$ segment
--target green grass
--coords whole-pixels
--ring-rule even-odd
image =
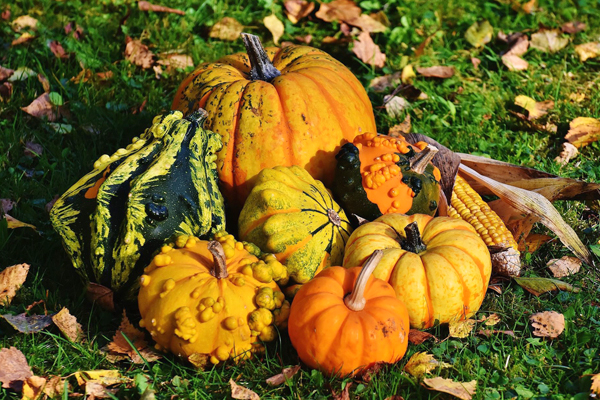
[[[270,37],[261,20],[273,12],[286,24],[285,40],[293,41],[296,36],[310,34],[314,37],[312,45],[321,47],[346,64],[367,87],[372,78],[401,69],[407,62],[417,66],[450,65],[457,69],[454,77],[442,81],[417,78],[414,85],[429,95],[427,100],[414,102],[410,111],[414,131],[429,135],[456,151],[471,152],[588,181],[600,181],[600,146],[597,142],[583,149],[578,157],[564,168],[551,161],[559,152],[567,124],[577,116],[600,117],[600,59],[580,63],[573,46],[600,38],[599,0],[540,0],[539,11],[531,15],[516,12],[502,1],[435,0],[403,1],[368,0],[359,3],[365,12],[384,10],[392,25],[387,32],[372,35],[388,58],[384,70],[375,70],[357,60],[346,46],[321,46],[322,38],[336,33],[340,25],[322,22],[312,17],[292,26],[283,14],[282,3],[271,0],[248,1],[172,1],[167,5],[185,10],[185,16],[139,12],[135,3],[127,0],[99,0],[95,2],[38,0],[1,1],[0,11],[10,8],[13,19],[26,13],[40,20],[36,39],[27,45],[9,46],[16,37],[8,21],[0,20],[0,65],[14,69],[25,66],[47,77],[53,92],[60,93],[72,115],[62,122],[73,126],[71,134],[56,133],[47,122],[35,119],[20,110],[44,91],[35,77],[14,84],[12,98],[0,106],[0,197],[18,201],[10,215],[39,227],[37,232],[24,228],[10,231],[0,222],[0,268],[23,262],[32,264],[29,277],[10,307],[0,307],[0,313],[20,313],[34,301],[44,299],[50,313],[67,306],[85,328],[86,342],[72,345],[54,329],[31,335],[14,334],[0,326],[0,347],[16,346],[24,353],[37,376],[66,375],[82,370],[117,368],[129,378],[147,374],[160,398],[228,398],[230,377],[267,398],[329,398],[352,380],[330,379],[305,367],[286,385],[270,388],[264,380],[299,361],[285,333],[277,343],[268,345],[264,358],[239,365],[226,364],[201,373],[168,356],[148,367],[124,363],[112,366],[99,351],[111,338],[121,318],[93,307],[84,298],[83,288],[49,222],[45,206],[54,196],[62,193],[92,166],[93,160],[126,144],[152,122],[152,117],[169,109],[171,97],[187,71],[178,71],[157,81],[152,70],[143,70],[124,61],[125,35],[143,39],[155,54],[177,49],[192,56],[196,65],[242,49],[242,43],[208,39],[209,27],[224,16],[234,17],[269,44]],[[375,376],[369,383],[355,381],[349,390],[352,397],[381,400],[396,394],[408,399],[441,397],[437,392],[429,392],[402,369],[413,353],[426,350],[454,367],[434,373],[459,381],[478,380],[476,399],[588,399],[591,373],[600,373],[600,292],[597,274],[587,265],[580,273],[565,280],[584,289],[579,293],[559,293],[534,297],[511,282],[501,296],[489,291],[480,314],[498,313],[503,320],[495,329],[515,331],[516,338],[502,335],[447,339],[447,327],[437,327],[430,331],[442,340],[409,347],[407,357]],[[530,49],[524,57],[531,63],[527,72],[508,72],[500,60],[501,45],[494,41],[481,50],[475,50],[464,40],[464,32],[474,22],[488,19],[496,32],[535,31],[542,25],[554,28],[574,19],[587,23],[587,30],[572,36],[572,43],[554,55]],[[560,127],[555,134],[532,129],[511,114],[514,97],[522,93],[538,100],[554,100],[556,105],[547,118]],[[527,321],[531,313],[550,309],[564,314],[567,322],[565,332],[556,340],[535,339]],[[582,218],[583,203],[559,202],[557,206],[587,245],[596,243],[600,236],[598,221]],[[525,258],[525,276],[550,276],[545,266],[547,261],[570,253],[558,242],[544,245],[538,252]],[[391,120],[381,107],[384,93],[370,92],[380,133],[404,119]],[[95,72],[112,71],[115,78],[103,83],[72,83],[83,66]],[[45,43],[57,39],[72,56],[65,60],[56,59]],[[86,35],[79,42],[62,29],[70,21],[82,26]],[[28,140],[43,145],[40,157],[25,157],[23,148]],[[413,53],[428,34],[434,36],[420,58]],[[122,388],[117,398],[137,398],[137,388]],[[0,388],[0,398],[17,399],[19,394]],[[585,101],[578,103],[569,100],[570,93],[585,93]],[[483,61],[476,71],[469,58],[476,56]],[[143,111],[132,115],[131,110],[146,101]],[[35,306],[32,313],[43,313],[43,306]],[[119,23],[129,14],[124,26]]]

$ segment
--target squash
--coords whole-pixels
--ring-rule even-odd
[[[312,178],[306,170],[298,166],[264,169],[258,176],[255,184],[241,212],[238,225],[240,239],[256,244],[263,252],[273,253],[280,262],[285,265],[292,281],[301,284],[308,281],[321,270],[331,265],[339,265],[342,260],[344,247],[352,229],[344,211],[335,203],[322,183]]]
[[[347,213],[355,214],[370,221],[386,213],[400,213],[411,214],[420,213],[434,215],[439,203],[439,191],[440,171],[430,162],[437,152],[437,148],[421,141],[412,146],[403,139],[372,133],[367,133],[356,137],[352,143],[345,144],[336,156],[337,162],[332,190],[336,198]]]
[[[348,268],[363,264],[375,250],[384,250],[384,256],[372,275],[390,283],[396,292],[398,298],[407,305],[411,327],[418,329],[425,329],[431,327],[436,323],[446,323],[471,317],[480,307],[486,292],[491,273],[491,257],[486,245],[473,227],[465,221],[449,217],[434,218],[428,215],[418,214],[410,216],[399,214],[386,214],[372,222],[363,224],[354,231],[347,244],[344,259],[343,266]]]
[[[172,108],[188,114],[199,107],[205,108],[210,114],[205,126],[221,135],[224,147],[218,154],[218,169],[224,195],[235,214],[241,209],[258,173],[265,168],[296,165],[303,167],[315,178],[329,185],[332,181],[336,154],[342,144],[353,139],[358,134],[376,130],[371,103],[361,83],[344,65],[322,51],[311,47],[293,45],[283,48],[263,48],[258,37],[242,33],[247,54],[241,53],[226,56],[216,62],[203,64],[184,80],[176,93]]]
[[[285,268],[271,256],[266,262],[249,253],[247,244],[235,241],[232,235],[221,232],[211,241],[200,240],[196,237],[180,236],[175,241],[175,246],[164,246],[141,276],[138,303],[141,316],[140,326],[145,327],[151,334],[158,350],[168,350],[179,356],[197,361],[203,359],[214,364],[231,359],[235,361],[250,358],[254,352],[264,351],[261,341],[273,341],[277,335],[276,327],[285,328],[289,312],[289,305],[274,280],[286,277]]]
[[[201,110],[186,118],[178,111],[156,117],[151,127],[125,149],[119,149],[111,156],[103,155],[94,164],[94,169],[83,177],[62,195],[51,210],[50,218],[54,228],[60,235],[74,266],[86,282],[92,281],[111,288],[121,299],[134,299],[139,276],[166,239],[182,234],[201,236],[211,235],[225,227],[224,199],[219,192],[215,161],[221,146],[219,135],[201,128],[207,113]]]
[[[347,269],[337,266],[326,269],[300,288],[293,301],[289,318],[289,335],[292,343],[302,361],[310,367],[318,369],[328,375],[338,374],[342,376],[359,373],[373,363],[380,362],[394,363],[403,357],[407,349],[409,329],[408,313],[404,304],[396,298],[393,288],[385,281],[370,276],[383,255],[383,251],[376,251],[362,269],[358,267]]]

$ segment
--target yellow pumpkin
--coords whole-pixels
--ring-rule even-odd
[[[384,250],[384,256],[373,273],[375,277],[389,282],[408,309],[411,327],[420,329],[432,327],[435,322],[445,323],[470,317],[475,314],[480,307],[487,289],[491,273],[491,257],[485,243],[470,224],[464,221],[448,217],[434,218],[428,215],[418,214],[409,216],[401,214],[385,214],[374,221],[362,225],[355,230],[348,241],[345,252],[343,266],[347,268],[363,264],[368,257],[376,250]]]

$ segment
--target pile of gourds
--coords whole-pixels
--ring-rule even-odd
[[[405,139],[377,134],[371,103],[362,85],[345,66],[320,50],[305,46],[263,49],[257,37],[243,34],[247,51],[202,65],[182,82],[170,113],[155,118],[152,126],[128,147],[100,157],[89,172],[56,202],[50,217],[82,279],[110,287],[123,301],[137,297],[142,326],[149,331],[158,349],[170,351],[197,364],[245,359],[264,349],[263,343],[273,340],[285,327],[303,363],[329,374],[355,374],[375,362],[396,362],[406,353],[409,327],[423,329],[472,316],[482,303],[491,275],[491,257],[479,226],[459,218],[434,217],[441,201],[440,170],[431,163],[438,149],[422,141],[412,144]],[[367,219],[359,227],[349,221],[352,214]],[[228,229],[238,237],[225,232],[225,215]]]

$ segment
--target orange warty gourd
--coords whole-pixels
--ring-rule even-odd
[[[204,63],[184,80],[176,93],[172,108],[188,114],[201,107],[207,110],[209,115],[204,127],[220,134],[223,142],[223,148],[218,154],[217,165],[223,193],[232,208],[239,211],[252,186],[252,181],[263,168],[297,165],[303,167],[315,178],[328,185],[332,182],[336,153],[342,144],[361,133],[376,131],[372,106],[363,86],[345,66],[324,52],[308,46],[290,46],[283,48],[263,48],[258,37],[243,33],[247,54],[241,53],[226,56],[214,63]]]
[[[402,301],[398,300],[392,287],[386,282],[370,276],[384,252],[375,252],[363,269],[358,267],[347,269],[337,266],[326,269],[300,288],[293,301],[290,314],[288,329],[291,341],[302,361],[312,368],[316,368],[328,375],[355,375],[374,363],[379,362],[394,363],[403,357],[407,349],[409,328],[408,315],[406,308]]]
[[[343,265],[348,268],[363,264],[375,250],[384,250],[384,256],[373,273],[374,276],[391,284],[399,298],[407,305],[411,327],[419,329],[429,328],[436,323],[445,323],[470,317],[475,314],[480,307],[487,289],[491,273],[491,257],[486,245],[473,227],[465,221],[449,217],[434,218],[428,215],[418,214],[409,216],[401,214],[386,214],[372,222],[361,225],[353,233],[347,242]]]

